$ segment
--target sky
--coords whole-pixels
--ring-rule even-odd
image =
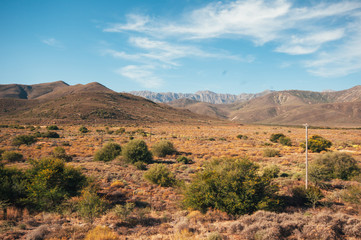
[[[267,89],[276,90],[288,90],[292,89],[318,91],[347,89],[361,84],[361,1],[273,0],[223,0],[219,1],[201,0],[30,0],[0,0],[0,84],[35,84],[61,80],[71,85],[98,82],[113,90],[120,92],[147,90],[157,92],[171,92],[192,93],[202,90],[233,94],[262,92]]]

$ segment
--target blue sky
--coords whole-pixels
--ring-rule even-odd
[[[263,0],[217,1],[195,0],[61,0],[0,0],[0,83],[32,84],[62,80],[70,84],[84,84],[96,81],[116,91],[148,90],[158,92],[195,92],[199,90],[209,90],[220,93],[255,93],[266,89],[281,90],[294,89],[320,91],[327,89],[342,90],[361,84],[361,1]]]

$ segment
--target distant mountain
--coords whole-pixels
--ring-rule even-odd
[[[272,92],[266,95],[255,98],[245,102],[236,102],[232,104],[212,104],[186,100],[178,100],[168,103],[172,107],[184,108],[199,114],[204,114],[212,117],[216,116],[222,119],[228,119],[235,122],[246,123],[285,125],[299,125],[307,122],[308,123],[315,126],[342,126],[361,127],[361,86],[357,86],[343,91],[321,92],[304,91],[294,90]]]
[[[198,115],[187,110],[176,109],[164,104],[158,104],[146,99],[126,93],[118,93],[111,90],[98,83],[91,83],[84,85],[79,84],[71,86],[63,82],[56,82],[54,83],[31,85],[21,85],[13,84],[0,86],[0,120],[3,122],[12,122],[16,121],[24,123],[44,124],[51,123],[81,123],[88,122],[93,123],[116,122],[141,124],[152,123],[193,123],[200,124],[219,120],[202,115]]]
[[[260,93],[254,94],[243,93],[238,95],[226,94],[220,94],[209,91],[199,91],[195,93],[175,93],[169,92],[163,93],[159,93],[148,91],[134,91],[129,93],[134,95],[143,97],[155,102],[162,103],[167,103],[176,100],[185,98],[201,102],[216,104],[228,104],[236,102],[244,102],[257,97],[265,95],[273,91],[267,90]]]

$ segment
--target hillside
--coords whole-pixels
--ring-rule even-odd
[[[216,93],[209,91],[199,91],[195,93],[174,93],[170,92],[164,93],[157,93],[149,91],[134,91],[129,93],[134,95],[143,97],[155,102],[168,103],[180,99],[184,99],[184,98],[197,101],[199,102],[203,102],[215,104],[228,104],[236,102],[244,102],[257,97],[266,95],[272,91],[267,90],[260,93],[255,94],[243,93],[238,95],[228,94],[222,94]]]
[[[147,122],[157,123],[184,122],[193,123],[212,120],[216,120],[208,117],[195,114],[187,110],[175,109],[169,106],[162,104],[158,104],[143,98],[124,93],[117,93],[97,83],[91,83],[84,85],[73,85],[75,86],[64,85],[61,87],[56,87],[51,91],[42,91],[42,94],[38,91],[37,97],[27,95],[29,99],[24,99],[12,97],[0,99],[0,119],[3,121],[9,121],[13,122],[19,120],[30,123],[41,123],[54,122],[65,123],[88,122],[100,123],[105,122],[148,123]],[[6,94],[2,96],[10,96],[9,92]]]

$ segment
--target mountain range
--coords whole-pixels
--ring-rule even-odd
[[[166,103],[171,102],[175,100],[182,99],[187,99],[215,104],[228,104],[236,102],[244,102],[258,97],[263,96],[271,92],[271,90],[266,90],[262,92],[254,94],[246,93],[242,93],[238,95],[228,94],[223,94],[215,93],[211,91],[199,91],[195,93],[177,93],[167,92],[159,93],[148,91],[134,91],[130,92],[131,94],[149,99],[149,100],[160,103]]]
[[[72,123],[77,122],[110,122],[145,123],[149,122],[156,123],[195,123],[215,121],[221,121],[252,124],[297,125],[305,123],[315,126],[346,127],[361,127],[361,85],[342,91],[330,91],[318,92],[294,90],[282,91],[266,91],[256,94],[242,94],[238,95],[220,94],[208,91],[202,91],[194,94],[141,92],[123,93],[118,93],[96,82],[85,84],[69,85],[61,81],[48,83],[30,85],[12,84],[0,85],[0,117],[1,121],[56,122]],[[145,96],[152,96],[158,100],[153,101],[133,94],[140,95]]]

